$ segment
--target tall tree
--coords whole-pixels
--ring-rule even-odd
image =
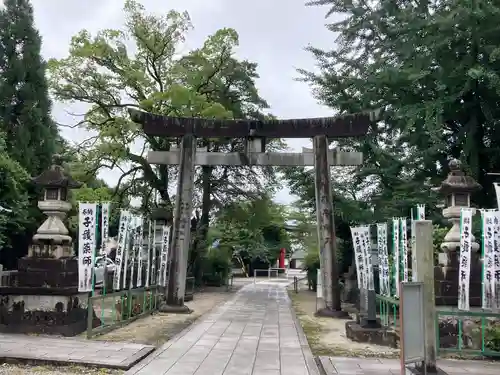
[[[122,174],[116,189],[118,194],[127,192],[143,199],[143,208],[148,211],[157,194],[168,210],[172,210],[173,201],[169,191],[176,177],[177,168],[149,165],[146,156],[148,151],[169,151],[179,140],[148,136],[128,117],[127,108],[138,108],[155,114],[185,117],[218,118],[264,118],[267,104],[259,95],[255,85],[257,64],[237,59],[233,54],[238,43],[238,35],[234,29],[222,29],[209,36],[202,46],[181,56],[176,53],[192,25],[188,14],[172,11],[160,16],[150,14],[137,1],[127,0],[124,7],[126,22],[122,30],[104,30],[93,36],[85,29],[72,38],[68,58],[49,61],[51,87],[55,97],[62,102],[83,102],[90,106],[79,125],[96,135],[81,145],[82,158],[91,162],[93,171],[109,168],[121,168]],[[216,167],[203,167],[196,177],[196,208],[201,207],[195,246],[200,249],[205,247],[210,211],[216,203],[220,207],[235,199],[258,196],[267,189],[272,179],[265,181],[261,174],[250,168]],[[244,151],[243,140],[210,139],[199,143],[210,151]],[[263,170],[269,176],[273,176],[270,170]],[[133,43],[135,48],[127,48]],[[274,147],[281,146],[275,142]]]
[[[483,207],[492,207],[494,200],[492,185],[487,171],[500,169],[498,154],[500,139],[497,125],[500,114],[498,109],[500,65],[498,61],[499,42],[496,36],[500,30],[497,20],[500,8],[495,2],[465,2],[460,0],[413,2],[402,0],[379,2],[328,0],[316,0],[313,4],[330,6],[329,14],[342,12],[343,18],[328,25],[329,29],[336,34],[336,50],[324,51],[310,47],[320,66],[319,74],[304,72],[305,78],[313,84],[317,98],[341,113],[383,106],[387,111],[387,117],[364,141],[345,144],[365,152],[366,162],[358,171],[357,177],[372,179],[375,188],[370,199],[379,210],[406,212],[411,201],[426,201],[431,186],[438,184],[447,172],[448,158],[459,157],[487,191],[474,197],[475,203]]]
[[[34,25],[33,8],[28,0],[4,0],[4,7],[0,12],[0,128],[4,131],[6,138],[6,150],[12,159],[18,162],[30,175],[36,175],[49,166],[54,152],[58,130],[50,115],[51,104],[48,93],[48,87],[45,75],[45,63],[41,56],[41,38]]]

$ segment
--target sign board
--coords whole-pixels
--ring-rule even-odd
[[[317,272],[317,299],[321,299],[323,298],[322,279],[321,269],[318,269]]]
[[[405,367],[408,363],[425,362],[425,333],[423,301],[423,282],[402,282],[400,285],[400,328],[401,368],[403,372]]]

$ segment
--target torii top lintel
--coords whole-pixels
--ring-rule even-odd
[[[373,111],[333,117],[312,118],[306,119],[272,120],[221,120],[196,118],[173,117],[156,115],[134,109],[129,109],[129,113],[133,121],[142,125],[145,133],[150,136],[180,137],[190,133],[200,138],[226,137],[231,138],[259,137],[270,138],[308,138],[321,135],[334,138],[363,136],[367,133],[369,125],[378,119],[380,111]]]

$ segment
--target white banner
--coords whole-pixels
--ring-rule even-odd
[[[460,248],[459,271],[458,298],[458,309],[468,311],[469,309],[470,264],[471,256],[471,248],[472,226],[472,210],[468,209],[461,209],[460,226]]]
[[[377,242],[379,261],[379,275],[380,293],[383,295],[390,296],[390,280],[389,261],[388,257],[387,234],[387,223],[378,223],[377,226]]]
[[[500,183],[496,182],[495,181],[494,185],[497,201],[497,208],[500,209]]]
[[[402,259],[402,264],[403,270],[402,281],[407,282],[409,281],[408,276],[409,272],[408,261],[408,253],[407,230],[407,225],[406,218],[400,218],[400,228],[401,232],[400,237],[400,251]]]
[[[416,249],[416,242],[415,223],[418,219],[418,209],[417,212],[417,219],[413,219],[413,215],[412,214],[412,219],[410,225],[410,244],[411,248],[412,270],[412,278],[411,278],[413,282],[417,282],[418,280],[417,268]]]
[[[161,259],[161,263],[159,275],[160,277],[160,285],[164,287],[167,285],[167,277],[168,259],[169,245],[170,245],[169,241],[171,226],[163,226],[162,238]]]
[[[354,254],[356,270],[357,278],[358,288],[362,288],[364,285],[364,249],[361,242],[360,235],[360,227],[350,227],[352,237]]]
[[[495,212],[491,211],[482,211],[483,249],[484,258],[483,263],[483,282],[482,305],[483,309],[495,309],[495,235],[494,220]]]
[[[494,248],[495,252],[494,253],[494,270],[493,287],[495,295],[494,296],[495,301],[496,309],[500,309],[500,215],[499,211],[495,211],[493,220],[494,226]]]
[[[142,287],[142,283],[143,279],[142,275],[143,261],[145,253],[144,248],[143,235],[144,237],[143,227],[144,223],[142,215],[141,214],[138,218],[138,224],[137,235],[138,257],[138,272],[136,286],[138,287]]]
[[[361,231],[361,241],[363,245],[364,249],[364,255],[365,267],[367,276],[366,287],[367,290],[374,290],[374,277],[372,261],[371,247],[370,234],[370,226],[364,226],[360,227]]]
[[[147,251],[147,256],[146,275],[146,279],[145,286],[148,287],[150,286],[151,270],[151,251],[152,231],[152,224],[151,220],[148,220],[148,227],[147,244],[146,253]]]
[[[135,267],[136,259],[138,255],[138,217],[134,215],[132,220],[131,229],[132,236],[130,256],[130,275],[129,288],[132,289],[134,284],[133,281],[135,273]]]
[[[152,231],[152,257],[151,255],[152,260],[151,269],[151,284],[154,285],[158,285],[158,283],[159,279],[157,275],[158,269],[158,261],[157,256],[158,252],[157,245],[157,224],[156,219],[154,222],[153,220]]]
[[[393,261],[394,273],[395,293],[395,297],[399,297],[400,284],[399,286],[400,278],[399,273],[400,269],[399,242],[399,224],[400,222],[398,218],[393,218],[392,228],[393,244]]]
[[[132,222],[133,224],[134,217],[130,212],[129,214],[127,222],[126,236],[123,251],[123,268],[124,276],[122,279],[122,288],[125,289],[127,288],[126,282],[127,278],[127,274],[129,273],[129,265],[128,265],[133,239]],[[132,276],[131,273],[130,271],[130,276]]]
[[[123,263],[123,257],[126,246],[127,233],[128,229],[128,224],[130,217],[129,211],[121,210],[120,215],[118,235],[117,242],[117,246],[115,260],[115,268],[113,280],[113,290],[120,290],[121,280],[121,275]]]
[[[419,220],[425,220],[425,204],[420,204],[418,205],[417,206],[417,215],[416,219]]]
[[[109,238],[109,222],[110,208],[110,204],[109,202],[105,202],[101,204],[101,252],[105,252],[105,245],[106,245]]]
[[[79,267],[78,274],[79,278],[78,289],[79,292],[88,292],[92,291],[92,277],[95,264],[96,234],[96,225],[97,203],[79,203],[79,220],[78,243],[78,255]]]

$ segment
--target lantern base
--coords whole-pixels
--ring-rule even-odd
[[[189,308],[189,307],[185,305],[167,305],[166,303],[162,302],[157,310],[161,313],[165,313],[186,314],[190,314],[194,311],[190,309]]]
[[[320,317],[328,317],[342,319],[351,319],[350,315],[348,312],[341,310],[334,310],[327,308],[323,308],[318,310],[315,314],[315,316]]]
[[[77,288],[48,288],[8,287],[0,287],[0,332],[4,333],[61,335],[69,337],[76,336],[87,330],[88,298],[88,293],[78,293]],[[93,311],[93,328],[98,327],[101,323]]]

